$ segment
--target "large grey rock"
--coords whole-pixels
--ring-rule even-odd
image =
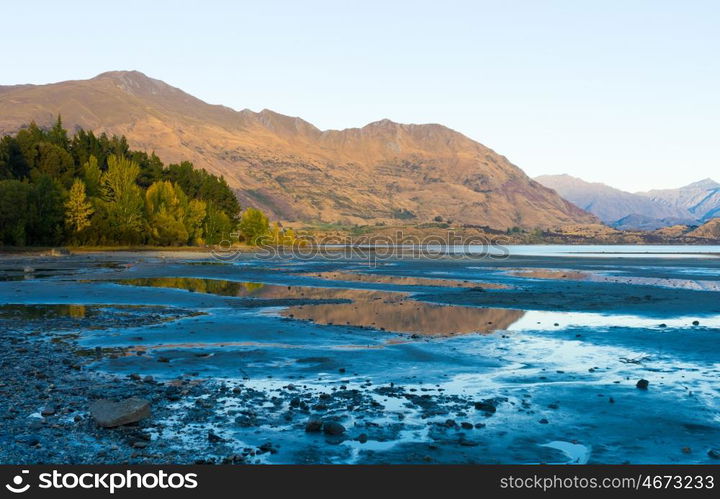
[[[151,416],[150,403],[146,400],[136,397],[133,397],[118,401],[114,401],[106,399],[97,400],[91,403],[90,408],[90,413],[98,425],[102,427],[110,428],[137,422],[147,418]]]

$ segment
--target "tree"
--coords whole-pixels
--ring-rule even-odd
[[[101,171],[99,167],[97,158],[93,155],[90,155],[87,161],[83,165],[81,173],[84,183],[86,187],[86,191],[89,196],[96,197],[100,196],[101,192]]]
[[[146,191],[145,207],[148,218],[150,238],[152,242],[162,245],[177,245],[187,243],[189,236],[188,230],[185,226],[185,219],[188,206],[187,198],[180,188],[168,181],[160,181],[152,184]]]
[[[194,199],[189,202],[187,212],[185,219],[185,225],[189,235],[189,242],[195,244],[202,244],[203,240],[203,221],[205,220],[207,213],[207,204],[203,201]]]
[[[23,179],[28,176],[30,169],[26,161],[19,144],[15,137],[5,136],[0,139],[0,179]]]
[[[139,166],[125,157],[110,155],[108,159],[108,169],[102,176],[101,183],[108,221],[109,235],[110,239],[120,243],[140,243],[144,223],[143,212],[144,204],[140,188],[136,183],[136,179],[139,173]]]
[[[219,209],[212,203],[208,203],[206,209],[207,213],[203,225],[203,229],[204,239],[207,244],[218,244],[224,240],[229,240],[230,234],[233,230],[233,223],[229,216],[223,211]]]
[[[28,244],[53,245],[58,244],[63,238],[64,212],[64,198],[66,193],[61,185],[49,175],[43,174],[33,180],[29,198],[29,219],[26,227]]]
[[[55,123],[52,128],[48,132],[48,138],[51,143],[56,145],[67,151],[70,144],[67,134],[67,132],[64,128],[62,123],[62,119],[59,114]]]
[[[248,244],[257,245],[263,237],[267,236],[270,230],[268,217],[261,211],[255,208],[249,207],[242,213],[239,225],[239,229],[245,240]]]
[[[171,164],[164,172],[164,178],[180,186],[189,197],[207,202],[212,201],[216,207],[226,213],[233,222],[237,222],[240,211],[240,205],[224,178],[212,175],[201,169],[195,169],[192,163],[186,161],[179,164]]]
[[[65,204],[65,221],[66,225],[75,236],[91,225],[90,217],[94,211],[92,205],[88,200],[86,196],[85,185],[83,181],[76,178],[69,192],[69,197]]]
[[[238,226],[240,206],[233,192],[222,177],[213,175],[186,162],[166,168],[155,154],[131,150],[125,136],[96,135],[91,131],[77,130],[70,138],[59,115],[51,127],[43,128],[32,122],[14,135],[0,138],[0,181],[15,180],[22,182],[3,184],[2,221],[0,228],[0,244],[54,244],[82,233],[83,242],[91,244],[133,244],[149,242],[168,244],[215,244],[229,237]],[[261,216],[259,227],[247,229],[260,234],[265,232]],[[171,182],[154,188],[149,188],[161,181]]]
[[[18,246],[23,246],[27,243],[26,234],[26,226],[28,222],[28,206],[31,188],[28,183],[14,180],[0,180],[0,244],[8,244]]]

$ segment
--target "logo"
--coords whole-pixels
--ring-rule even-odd
[[[23,475],[29,473],[29,470],[22,470],[20,475],[13,476],[12,484],[6,484],[6,488],[13,493],[24,493],[30,488],[30,484],[26,484],[22,486],[24,479]]]

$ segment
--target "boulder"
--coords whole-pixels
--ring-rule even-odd
[[[334,436],[341,435],[346,431],[345,427],[339,423],[332,421],[328,421],[323,423],[322,429],[325,434]]]
[[[100,427],[110,428],[138,422],[151,416],[150,403],[146,400],[136,397],[132,397],[118,401],[114,401],[106,399],[100,399],[91,403],[90,408],[90,414]]]
[[[322,429],[323,424],[322,420],[313,417],[308,420],[305,426],[305,431],[308,432],[320,432]]]

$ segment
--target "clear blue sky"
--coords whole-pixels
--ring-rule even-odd
[[[532,176],[547,173],[566,173],[632,190],[680,186],[705,177],[720,177],[720,2],[686,0],[520,1],[294,1],[146,1],[101,2],[67,1],[8,2],[2,9],[0,84],[40,83],[87,78],[111,69],[137,69],[212,103],[256,110],[267,108],[306,119],[322,129],[355,127],[383,118],[412,123],[443,123],[502,153]]]

